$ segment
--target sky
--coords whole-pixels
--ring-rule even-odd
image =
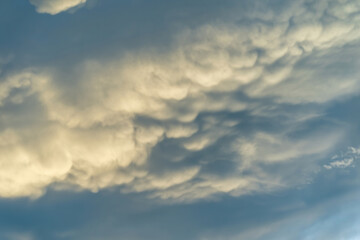
[[[360,0],[49,0],[1,0],[0,8],[0,239],[7,240],[283,240],[360,240],[360,123]]]

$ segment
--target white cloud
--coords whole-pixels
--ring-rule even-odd
[[[327,164],[323,165],[324,168],[328,170],[335,168],[343,168],[354,167],[355,165],[355,159],[356,161],[359,157],[360,159],[360,148],[349,147],[348,150],[332,157],[330,162]]]
[[[327,129],[295,138],[291,136],[315,113],[301,112],[293,116],[280,108],[281,103],[293,103],[295,109],[297,103],[326,103],[359,91],[357,73],[351,74],[342,79],[323,76],[324,64],[309,73],[300,63],[311,56],[326,61],[327,55],[349,43],[359,40],[359,19],[344,8],[343,12],[334,9],[346,3],[353,7],[352,1],[334,1],[324,9],[315,3],[315,11],[308,11],[302,1],[298,1],[283,13],[272,16],[260,15],[258,20],[251,18],[248,25],[229,24],[205,25],[196,29],[183,31],[175,40],[172,49],[162,54],[151,51],[133,52],[116,60],[102,61],[88,60],[78,64],[70,86],[54,72],[43,68],[31,69],[5,76],[0,83],[0,101],[2,126],[7,126],[0,131],[0,197],[39,196],[50,185],[63,188],[73,186],[94,191],[108,187],[122,185],[125,191],[150,191],[153,197],[182,201],[188,201],[223,193],[239,195],[260,191],[269,191],[300,183],[304,179],[285,179],[300,169],[312,168],[342,137],[343,131]],[[281,130],[274,132],[254,128],[243,134],[241,126],[246,127],[241,118],[224,119],[223,114],[235,114],[245,110],[254,118],[266,117],[282,126]],[[61,5],[56,1],[32,1],[40,12],[55,13],[85,1],[69,1],[67,5]],[[158,166],[156,161],[151,161],[151,153],[165,141],[171,142],[182,153],[165,149],[161,155],[168,158]],[[223,174],[206,171],[207,166],[226,160],[234,165],[229,173]],[[283,166],[286,171],[276,174],[267,169],[274,165]],[[274,118],[269,112],[275,110],[287,115],[286,119]],[[324,10],[342,18],[324,20]],[[249,98],[242,100],[238,98],[239,91]],[[5,106],[19,106],[13,111],[6,110]],[[268,103],[270,96],[274,98],[270,108],[264,102]],[[33,109],[31,114],[16,109]],[[218,146],[219,157],[211,153]],[[195,156],[202,159],[188,160]],[[313,161],[297,161],[306,158]]]
[[[81,6],[82,4],[86,3],[87,0],[29,0],[31,4],[32,4],[36,7],[36,11],[40,13],[47,13],[53,15],[60,13],[69,9],[77,6]]]
[[[354,160],[353,158],[348,158],[346,159],[341,160],[337,161],[335,161],[331,162],[329,165],[325,165],[323,166],[327,169],[338,168],[345,168],[351,166],[353,164]]]

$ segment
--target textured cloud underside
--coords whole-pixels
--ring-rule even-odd
[[[74,7],[79,6],[82,4],[86,3],[86,0],[29,0],[31,4],[32,4],[36,7],[36,11],[40,13],[47,13],[53,15],[54,15],[67,10]]]
[[[307,181],[303,179],[296,179],[292,173],[301,169],[311,172],[321,158],[341,139],[343,132],[335,129],[322,129],[293,138],[293,134],[320,113],[302,109],[295,113],[289,113],[281,107],[291,103],[294,109],[305,103],[324,104],[348,95],[358,93],[358,76],[356,72],[340,79],[335,74],[324,74],[325,69],[331,64],[331,56],[337,56],[341,47],[359,40],[359,16],[353,13],[360,10],[359,1],[317,1],[311,5],[297,1],[284,11],[266,15],[255,12],[249,14],[250,24],[241,25],[226,23],[213,26],[206,25],[191,31],[184,30],[174,42],[173,48],[166,53],[146,52],[134,52],[125,57],[100,63],[95,60],[86,60],[76,66],[76,83],[66,84],[54,71],[39,68],[26,70],[8,76],[0,82],[1,121],[7,128],[0,131],[0,197],[40,196],[49,184],[59,188],[76,187],[95,191],[112,186],[123,186],[123,191],[148,192],[152,197],[184,201],[209,197],[219,193],[238,195],[261,191],[268,191]],[[60,1],[30,1],[38,7],[38,11],[53,14],[85,1],[68,1],[68,5],[57,5]],[[280,130],[274,132],[258,127],[245,131],[246,123],[241,114],[247,112],[247,117],[260,122],[264,119],[272,121]],[[301,64],[309,59],[318,59],[316,68]],[[222,172],[211,170],[224,165],[232,167]],[[267,170],[274,166],[285,171],[275,172]],[[14,111],[7,111],[5,106],[16,106]]]

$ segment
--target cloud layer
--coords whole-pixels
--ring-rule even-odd
[[[185,29],[175,37],[171,49],[166,52],[145,49],[105,61],[88,59],[77,64],[71,73],[61,74],[55,69],[36,67],[2,76],[0,87],[1,124],[0,139],[0,197],[40,196],[47,187],[89,189],[93,191],[114,186],[122,186],[123,191],[148,192],[151,197],[180,201],[189,201],[224,193],[236,196],[261,191],[268,191],[306,182],[317,169],[318,161],[329,154],[346,133],[334,123],[325,122],[324,126],[314,131],[306,131],[307,125],[321,118],[322,105],[359,92],[358,67],[354,62],[351,70],[338,68],[331,72],[337,60],[349,45],[357,44],[360,36],[358,12],[360,8],[358,1],[295,1],[282,10],[269,10],[265,14],[258,9],[234,21],[201,26],[195,29]],[[55,14],[86,1],[31,1],[39,12]],[[302,169],[301,176],[292,174]]]

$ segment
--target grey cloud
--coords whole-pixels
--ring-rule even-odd
[[[244,230],[237,233],[236,227],[232,227],[221,233],[214,233],[204,236],[200,239],[212,240],[225,238],[230,240],[235,239],[247,239],[251,240],[274,239],[291,239],[295,240],[306,239],[312,240],[313,239],[357,239],[360,233],[357,227],[359,220],[356,215],[359,214],[359,208],[353,206],[359,199],[357,194],[340,197],[330,200],[325,200],[319,204],[315,204],[312,206],[305,206],[301,204],[290,206],[297,210],[290,215],[278,220],[257,225]]]

